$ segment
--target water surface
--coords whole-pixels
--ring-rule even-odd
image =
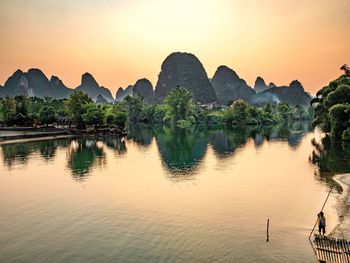
[[[307,123],[286,127],[254,128],[230,130],[172,130],[167,128],[130,127],[128,138],[99,138],[47,141],[1,146],[0,181],[0,262],[286,262],[309,262],[315,259],[307,237],[315,221],[315,215],[321,207],[329,189],[329,181],[323,180],[318,167],[309,161],[314,149],[311,140],[320,135],[310,131]],[[337,194],[333,193],[325,209],[329,229],[337,225],[337,218],[333,208]],[[270,242],[266,243],[266,220],[270,218]]]

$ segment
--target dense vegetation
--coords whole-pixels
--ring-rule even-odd
[[[0,99],[0,122],[4,125],[10,126],[17,125],[27,126],[32,125],[48,125],[53,124],[73,126],[79,128],[83,128],[87,126],[115,125],[120,127],[124,127],[126,119],[126,113],[123,107],[119,105],[107,104],[104,105],[95,103],[84,93],[78,91],[71,95],[69,99],[64,99],[60,100],[49,98],[42,99],[37,97],[32,97],[18,96],[11,98]]]
[[[273,124],[298,120],[306,120],[311,118],[312,112],[307,111],[304,107],[300,106],[293,107],[286,103],[274,104],[268,103],[261,107],[253,106],[242,100],[235,100],[229,107],[222,109],[209,109],[201,105],[192,99],[192,93],[186,89],[181,87],[176,87],[166,98],[163,104],[157,104],[153,105],[143,104],[142,99],[138,97],[129,97],[124,101],[129,121],[137,122],[167,124],[182,127],[187,127],[195,124],[222,125],[234,126],[237,125],[262,125]]]
[[[318,91],[315,98],[310,102],[314,107],[314,115],[313,126],[319,126],[324,132],[332,134],[330,135],[338,140],[340,139],[350,141],[350,77],[345,75],[344,75],[329,83],[329,85],[324,87]]]
[[[43,99],[34,97],[30,98],[19,96],[12,98],[7,98],[0,100],[0,119],[1,123],[6,125],[33,124],[49,125],[55,123],[82,128],[89,126],[99,127],[105,125],[116,125],[120,127],[124,127],[126,120],[130,123],[164,124],[169,126],[188,127],[194,125],[223,125],[227,126],[246,125],[267,125],[298,120],[303,120],[310,119],[310,114],[303,106],[291,106],[285,103],[275,104],[268,103],[260,107],[252,106],[242,100],[236,100],[229,107],[222,109],[209,109],[194,100],[191,92],[182,87],[177,87],[171,91],[164,101],[164,104],[146,104],[141,97],[137,96],[132,97],[128,95],[121,103],[109,104],[101,104],[95,103],[85,94],[81,92],[76,92],[71,95],[69,99],[59,100],[47,98]]]

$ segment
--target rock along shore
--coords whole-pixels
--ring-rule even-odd
[[[331,233],[331,235],[335,237],[347,239],[349,240],[350,238],[350,173],[346,173],[348,174],[340,174],[335,176],[334,179],[336,181],[342,186],[343,190],[342,194],[339,196],[337,201],[336,208],[339,218],[339,223]]]

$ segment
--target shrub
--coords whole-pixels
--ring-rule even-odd
[[[346,141],[350,141],[350,127],[348,128],[343,132],[342,136],[342,140]]]

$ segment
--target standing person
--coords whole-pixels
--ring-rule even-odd
[[[326,228],[326,220],[323,212],[321,211],[318,215],[319,231],[320,236],[322,231],[323,236],[324,234],[325,236]]]

